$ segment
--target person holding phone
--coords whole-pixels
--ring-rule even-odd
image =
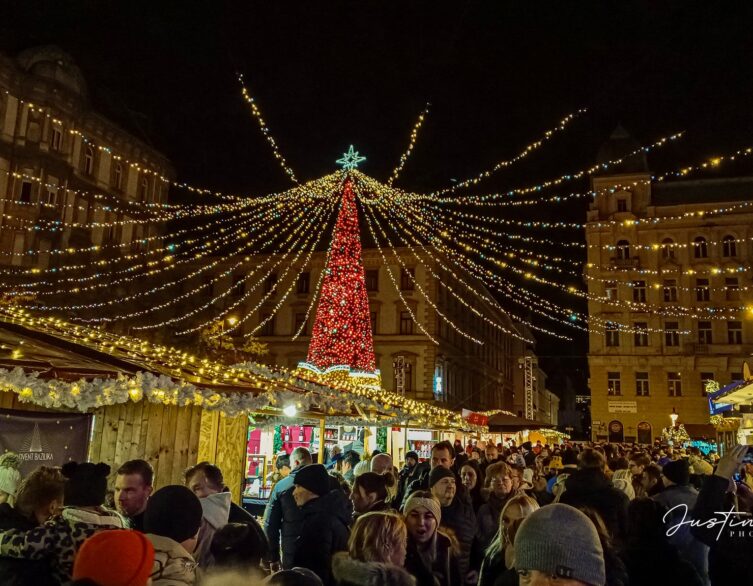
[[[698,496],[695,507],[689,517],[696,521],[691,529],[692,535],[710,547],[709,556],[709,576],[712,586],[748,583],[753,575],[753,558],[750,554],[753,549],[753,527],[750,526],[752,517],[748,514],[742,513],[737,509],[735,495],[736,485],[733,480],[733,476],[740,468],[748,455],[749,446],[738,445],[730,449],[719,461],[715,473],[707,478]]]

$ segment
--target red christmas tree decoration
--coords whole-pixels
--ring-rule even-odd
[[[298,366],[325,376],[332,375],[337,378],[347,375],[371,386],[379,385],[379,373],[376,366],[371,327],[369,303],[365,283],[357,208],[351,180],[346,179],[329,255],[327,262],[306,362]]]

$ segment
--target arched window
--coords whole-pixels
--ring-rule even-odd
[[[637,443],[642,444],[646,444],[650,445],[652,442],[652,429],[650,423],[643,421],[638,423],[637,430]]]
[[[113,183],[115,188],[119,190],[122,189],[122,164],[119,162],[115,164],[114,170]]]
[[[673,259],[675,256],[674,243],[673,239],[669,238],[665,238],[662,242],[661,253],[663,259]]]
[[[723,239],[723,257],[737,257],[736,240],[734,236],[730,235],[726,235]]]
[[[694,239],[693,248],[694,246],[694,257],[698,259],[708,257],[708,244],[706,238],[699,236]]]
[[[148,180],[146,177],[142,177],[140,185],[140,197],[142,200],[146,200],[148,192]]]
[[[94,159],[95,154],[94,149],[92,146],[88,145],[85,150],[84,161],[84,170],[85,174],[89,175],[93,175]]]
[[[630,257],[630,243],[626,240],[621,240],[617,242],[616,249],[616,258],[619,260],[628,260]]]

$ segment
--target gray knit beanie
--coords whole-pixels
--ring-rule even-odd
[[[585,514],[573,507],[559,503],[545,506],[534,512],[523,521],[516,534],[514,542],[516,570],[537,570],[548,575],[581,581],[591,586],[604,586],[606,581],[604,555],[596,528]]]

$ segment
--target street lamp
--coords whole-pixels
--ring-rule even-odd
[[[230,317],[226,319],[228,323],[231,327],[233,326],[237,323],[238,319],[235,317]]]
[[[674,428],[679,417],[674,407],[673,407],[671,415],[670,413],[670,418],[672,422],[672,427]]]

